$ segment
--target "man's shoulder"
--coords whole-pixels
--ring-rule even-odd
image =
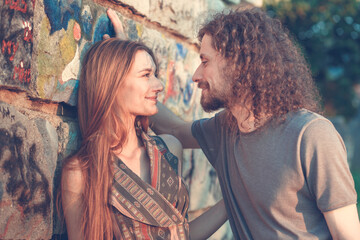
[[[328,127],[332,125],[330,121],[321,115],[317,113],[310,111],[306,109],[299,109],[299,110],[291,112],[288,113],[283,121],[280,121],[280,125],[277,125],[276,129],[280,130],[282,135],[288,135],[297,136],[302,135],[303,132],[310,126],[316,125],[317,126],[319,125],[328,126]]]
[[[307,126],[313,122],[319,120],[323,120],[327,122],[329,122],[329,120],[319,114],[306,109],[299,109],[299,110],[289,113],[287,117],[286,122],[288,122],[288,124],[290,124],[295,127],[303,128]]]
[[[199,125],[203,126],[205,125],[209,125],[209,123],[212,123],[216,125],[220,125],[223,126],[226,122],[228,118],[228,111],[224,110],[222,110],[217,112],[209,114],[208,116],[205,116],[200,119],[193,121],[192,126],[196,125],[200,126]]]

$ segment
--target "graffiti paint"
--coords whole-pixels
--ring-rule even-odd
[[[31,81],[31,57],[33,46],[33,26],[32,28],[33,20],[33,13],[35,4],[35,0],[4,0],[1,7],[0,30],[0,41],[1,45],[0,64],[1,68],[0,75],[0,84],[14,86],[27,90]]]
[[[55,165],[54,161],[57,155],[57,140],[56,135],[52,134],[56,129],[43,119],[37,119],[33,120],[22,114],[13,107],[0,101],[0,176],[1,188],[0,208],[1,214],[0,235],[0,239],[50,239],[52,226],[52,210],[53,199],[52,194]],[[55,136],[55,140],[50,139]]]
[[[16,202],[22,208],[25,215],[30,214],[40,214],[44,217],[46,217],[50,210],[50,200],[49,183],[38,164],[38,160],[37,159],[39,146],[35,143],[30,144],[29,148],[26,147],[27,135],[28,135],[26,127],[21,122],[17,121],[15,116],[9,108],[3,105],[4,106],[0,106],[0,114],[2,121],[11,121],[10,127],[4,127],[0,128],[0,159],[1,167],[8,176],[5,188],[8,195],[12,197]],[[35,200],[35,196],[40,197]]]
[[[93,38],[92,42],[94,43],[102,40],[104,35],[107,34],[112,37],[115,36],[115,32],[113,27],[109,19],[106,14],[102,14],[97,20],[95,24],[95,30],[94,28]]]
[[[27,12],[27,8],[28,6],[25,0],[5,0],[5,5],[6,5],[11,9],[17,11],[21,11],[19,12],[25,13]]]
[[[86,34],[88,38],[90,38],[92,27],[93,21],[93,17],[89,5],[88,7],[87,5],[83,7],[81,14],[81,21],[84,34]]]
[[[0,108],[0,112],[2,119],[6,118],[10,120],[11,122],[15,121],[15,115],[14,115],[11,113],[9,108],[7,107],[1,106]]]
[[[28,21],[23,21],[24,33],[24,41],[31,42],[32,42],[33,36],[32,31],[32,27],[30,22]]]
[[[185,87],[183,91],[183,100],[186,105],[189,105],[191,101],[194,91],[193,90],[193,82],[191,78],[187,80]]]
[[[188,50],[185,48],[184,47],[182,44],[178,43],[176,44],[177,50],[177,54],[180,58],[184,59],[186,57]]]
[[[62,29],[67,30],[69,21],[72,19],[79,21],[80,15],[80,10],[82,1],[80,0],[72,0],[74,1],[62,0],[57,1],[51,0],[44,0],[44,9],[47,16],[50,22],[51,30],[50,29],[50,34],[52,34],[57,31]]]
[[[138,37],[142,35],[142,31],[143,29],[139,26],[138,25],[135,21],[129,20],[128,23],[128,35],[131,40],[136,40],[140,38]]]
[[[14,67],[13,79],[16,80],[17,80],[22,83],[30,83],[31,77],[31,69],[29,68],[24,68],[24,65],[22,61],[21,61],[19,65]]]
[[[176,84],[177,82],[175,80],[175,71],[174,64],[176,64],[172,61],[171,60],[168,64],[167,71],[166,84],[165,89],[165,93],[164,102],[165,102],[170,98],[176,98],[178,95],[176,89]]]
[[[2,167],[9,176],[8,181],[6,184],[6,191],[16,202],[20,206],[21,206],[25,215],[32,214],[40,214],[44,217],[46,217],[50,210],[50,203],[51,201],[49,189],[49,183],[45,176],[38,165],[35,157],[38,150],[36,145],[32,144],[29,149],[29,156],[26,158],[21,150],[23,149],[23,143],[24,139],[16,134],[19,128],[24,129],[20,124],[14,124],[12,127],[13,132],[10,132],[5,129],[0,129],[1,142],[0,145],[0,151],[3,152],[6,150],[10,152],[10,155],[6,158],[1,160],[3,161]],[[35,200],[35,195],[42,196],[41,200]]]
[[[19,44],[17,41],[15,44],[15,42],[3,40],[2,43],[2,54],[4,55],[6,54],[10,61],[13,61],[14,59],[15,54],[19,46]]]

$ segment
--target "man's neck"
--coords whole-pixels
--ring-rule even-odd
[[[261,121],[256,124],[256,120],[254,115],[253,112],[247,109],[242,106],[234,106],[229,109],[237,121],[238,128],[240,132],[245,133],[249,133],[254,131],[265,123],[269,118],[270,117],[262,114],[259,115],[262,116],[259,120]]]

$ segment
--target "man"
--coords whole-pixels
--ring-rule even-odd
[[[224,108],[212,118],[199,120],[192,123],[182,121],[159,103],[159,113],[152,118],[152,129],[157,133],[169,133],[175,135],[186,148],[201,147],[210,162],[217,171],[230,223],[235,239],[360,239],[360,228],[356,205],[357,198],[352,177],[348,167],[345,146],[340,136],[329,121],[315,112],[319,112],[318,94],[307,65],[299,50],[293,43],[282,27],[279,21],[269,17],[258,8],[225,14],[218,14],[199,31],[201,63],[194,74],[193,79],[202,90],[201,104],[206,112]]]

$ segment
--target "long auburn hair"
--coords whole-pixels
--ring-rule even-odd
[[[92,239],[96,240],[109,239],[113,239],[113,233],[111,213],[111,208],[109,204],[110,196],[110,192],[113,180],[112,164],[113,156],[112,152],[120,150],[127,138],[127,130],[125,124],[127,120],[125,114],[122,110],[121,105],[116,99],[118,92],[134,61],[135,54],[140,50],[147,51],[156,63],[154,55],[152,51],[142,43],[111,38],[103,41],[99,41],[90,47],[83,59],[79,85],[78,100],[78,117],[82,140],[79,151],[72,157],[65,161],[63,169],[72,168],[74,159],[78,159],[82,173],[83,179],[83,189],[82,204],[83,210],[81,230],[85,239]],[[135,125],[139,124],[146,132],[148,125],[148,117],[138,116],[135,121]]]
[[[233,87],[231,103],[240,103],[246,109],[254,114],[256,125],[260,122],[261,114],[269,115],[273,118],[283,118],[288,112],[303,108],[316,112],[321,112],[319,93],[312,78],[311,72],[305,59],[297,45],[288,32],[277,19],[273,19],[260,9],[255,7],[250,9],[231,10],[227,13],[217,13],[213,19],[203,25],[198,34],[199,41],[206,33],[212,37],[212,45],[227,61],[226,67],[223,71],[226,80],[230,81]],[[234,118],[230,116],[230,124],[234,122]],[[251,104],[250,110],[247,106],[248,100]]]

